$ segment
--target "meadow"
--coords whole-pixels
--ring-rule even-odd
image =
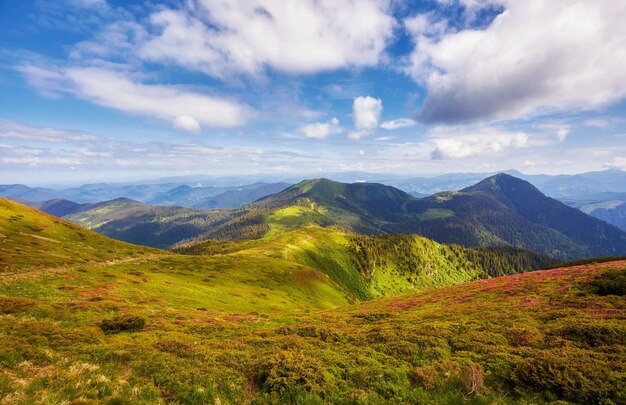
[[[457,285],[415,284],[416,288],[398,291],[374,277],[363,277],[362,293],[374,294],[385,287],[398,296],[361,297],[348,279],[320,271],[320,253],[343,243],[344,249],[325,256],[335,267],[364,273],[368,267],[337,267],[356,246],[350,235],[317,228],[274,236],[271,240],[213,243],[189,246],[187,254],[167,252],[117,242],[6,200],[0,204],[0,348],[0,402],[4,404],[111,404],[344,403],[348,404],[415,403],[529,404],[554,403],[620,404],[626,402],[626,260],[587,264],[472,281],[474,276],[452,280]],[[374,272],[392,274],[394,267],[378,265]],[[442,245],[421,241],[417,246],[445,249]],[[441,275],[448,271],[447,263],[441,262]]]

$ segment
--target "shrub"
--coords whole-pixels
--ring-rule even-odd
[[[181,341],[171,340],[163,340],[154,343],[153,347],[162,352],[169,353],[181,358],[191,358],[195,353],[195,348],[189,343]]]
[[[445,360],[443,361],[434,363],[417,369],[414,376],[417,384],[427,390],[440,389],[449,383],[454,377],[459,375],[460,368],[457,362],[450,360]]]
[[[391,315],[390,313],[384,312],[361,312],[363,313],[358,313],[354,315],[354,317],[363,319],[364,321],[369,322],[376,322],[390,317]]]
[[[262,386],[268,391],[282,394],[287,392],[291,392],[303,389],[308,392],[320,392],[322,388],[327,382],[327,374],[321,363],[316,359],[306,355],[300,350],[286,350],[280,352],[271,358],[265,365],[261,367],[260,381]]]
[[[607,271],[594,279],[590,284],[595,293],[602,296],[609,295],[613,295],[622,296],[626,295],[626,268],[621,269],[616,269]]]
[[[524,326],[514,326],[506,329],[506,333],[505,335],[511,344],[515,346],[520,346],[537,347],[541,345],[544,341],[544,337],[542,333],[538,330],[536,328]]]
[[[587,357],[580,351],[565,353],[561,351],[557,353],[548,353],[544,352],[534,358],[518,363],[513,371],[511,376],[514,384],[524,386],[545,394],[553,394],[558,398],[578,403],[596,404],[617,397],[618,381],[612,381],[608,372],[608,366],[595,362]]]
[[[468,395],[479,394],[485,391],[483,374],[481,366],[473,362],[466,360],[462,360],[459,362],[451,360],[444,360],[430,365],[418,368],[415,373],[415,382],[420,386],[428,390],[435,390],[448,389],[464,391],[463,394]]]
[[[304,337],[316,338],[325,342],[333,342],[341,340],[341,337],[334,331],[328,328],[323,328],[311,325],[307,325],[297,326],[287,325],[289,326],[283,326],[276,330],[276,334],[288,335],[295,334],[299,336]]]
[[[626,326],[618,325],[611,325],[604,322],[595,324],[594,323],[576,324],[570,325],[560,329],[557,333],[567,339],[579,342],[592,347],[617,344],[622,344],[626,345]]]
[[[483,374],[480,365],[475,363],[471,363],[466,366],[462,368],[459,373],[459,380],[465,388],[468,395],[475,394],[480,394],[484,389],[483,378]]]
[[[128,332],[136,331],[142,329],[145,325],[145,318],[140,316],[132,315],[122,315],[110,319],[106,319],[101,322],[99,326],[105,333],[113,334],[127,331]]]
[[[25,312],[35,306],[36,301],[30,299],[15,297],[0,296],[0,314],[16,314],[21,312]]]

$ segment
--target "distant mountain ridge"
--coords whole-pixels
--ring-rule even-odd
[[[33,207],[39,207],[42,203],[54,200],[64,200],[82,204],[90,204],[113,200],[119,198],[126,198],[153,205],[169,205],[203,209],[226,208],[234,208],[254,201],[262,197],[281,191],[292,184],[283,182],[271,183],[261,182],[239,185],[217,186],[207,186],[196,184],[166,183],[154,184],[89,184],[78,187],[58,190],[40,187],[30,187],[18,184],[10,185],[0,185],[0,196],[24,202]]]
[[[101,183],[87,184],[77,187],[58,189],[20,185],[0,185],[0,195],[38,208],[45,201],[62,199],[78,203],[93,203],[107,201],[117,198],[127,198],[153,205],[168,205],[202,209],[235,208],[276,193],[303,180],[301,175],[250,175],[221,177],[201,176],[183,176],[131,183]],[[616,200],[626,201],[626,172],[618,169],[607,170],[570,175],[525,174],[515,170],[508,170],[503,173],[528,181],[549,197],[556,198],[593,216],[626,230],[623,208],[612,203]],[[410,177],[394,174],[377,174],[356,172],[328,173],[328,179],[349,183],[367,182],[384,184],[398,188],[415,197],[423,198],[440,192],[459,191],[498,173],[452,173],[429,177]]]
[[[236,209],[206,211],[176,207],[157,207],[130,201],[112,201],[64,217],[72,221],[117,239],[151,246],[168,247],[185,241],[214,239],[223,240],[258,238],[275,229],[292,229],[310,225],[331,226],[363,234],[418,234],[443,243],[455,243],[470,247],[483,246],[510,246],[528,249],[561,259],[577,259],[586,257],[626,255],[626,234],[617,228],[546,196],[530,183],[506,174],[498,174],[458,192],[446,192],[423,198],[416,198],[396,188],[376,183],[341,183],[326,179],[305,180],[282,191]]]

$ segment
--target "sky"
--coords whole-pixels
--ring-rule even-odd
[[[188,0],[182,1],[61,0],[0,0],[0,183],[37,184],[151,178],[189,174],[222,175],[270,173],[307,174],[356,171],[413,175],[430,175],[454,172],[490,172],[515,168],[525,173],[568,174],[626,166],[626,2],[611,0],[426,0]]]

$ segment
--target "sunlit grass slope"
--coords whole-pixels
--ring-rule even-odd
[[[551,263],[551,259],[535,253],[513,248],[483,249],[471,249],[453,245],[444,245],[419,236],[409,235],[368,236],[360,235],[334,228],[324,228],[318,225],[303,226],[294,228],[284,223],[291,216],[286,214],[271,224],[268,232],[264,238],[242,241],[229,241],[225,242],[209,241],[180,246],[177,252],[239,258],[244,261],[256,258],[278,258],[314,268],[325,274],[357,299],[363,300],[411,292],[497,276],[535,270]],[[294,207],[289,212],[298,213],[294,218],[302,219],[302,207]]]
[[[98,234],[68,222],[4,198],[0,198],[0,272],[18,272],[24,268],[61,266],[67,264],[80,264],[104,262],[111,260],[125,259],[160,252],[155,249],[140,247],[109,239]]]
[[[208,307],[213,301],[209,294],[193,293],[193,273],[202,269],[182,270],[174,259],[164,262],[177,271],[153,274],[148,268],[134,275],[108,268],[106,274],[81,278],[48,278],[38,291],[20,281],[2,284],[0,302],[0,399],[8,404],[53,403],[197,403],[415,403],[540,404],[560,400],[576,403],[624,404],[626,364],[625,261],[536,272],[481,281],[329,310],[237,314],[197,307],[204,301]],[[116,323],[130,326],[122,332],[109,328]],[[128,317],[121,320],[113,317],[121,312]]]
[[[203,257],[187,256],[118,242],[9,200],[1,200],[0,208],[0,294],[58,302],[65,306],[70,302],[85,300],[101,315],[126,310],[130,307],[140,308],[146,316],[155,311],[166,311],[172,306],[190,309],[204,308],[208,311],[224,311],[228,313],[269,313],[312,308],[328,308],[338,306],[354,300],[353,296],[323,274],[308,266],[280,258],[264,257]]]

